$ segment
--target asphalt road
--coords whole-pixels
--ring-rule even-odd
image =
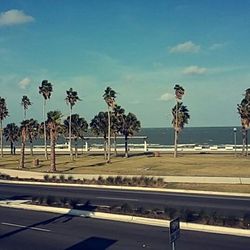
[[[155,208],[164,209],[165,207],[182,208],[187,208],[197,210],[207,210],[230,215],[243,215],[248,212],[250,212],[250,198],[244,197],[233,197],[223,196],[203,195],[191,194],[169,193],[141,191],[115,190],[106,189],[86,188],[64,187],[32,185],[4,184],[0,184],[0,199],[29,199],[32,197],[41,195],[44,196],[52,195],[58,197],[76,198],[81,200],[81,203],[89,202],[94,205],[120,205],[124,203],[127,203],[135,207],[144,206],[142,207],[151,209]]]
[[[49,213],[20,210],[8,208],[0,208],[0,249],[3,250],[53,250],[61,249],[70,250],[75,250],[79,249],[84,250],[135,250],[140,249],[163,250],[171,249],[169,242],[168,229],[156,227],[108,221],[67,216],[68,215],[60,215]],[[249,250],[250,238],[229,236],[224,235],[185,231],[181,230],[181,238],[177,241],[177,250]]]

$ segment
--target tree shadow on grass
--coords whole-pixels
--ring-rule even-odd
[[[91,237],[74,245],[70,247],[65,249],[66,250],[105,250],[109,248],[112,245],[118,241],[116,240],[110,239],[98,237]]]

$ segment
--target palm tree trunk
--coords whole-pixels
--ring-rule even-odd
[[[44,126],[44,140],[45,154],[45,159],[48,160],[47,144],[47,135],[46,131],[47,132],[46,130],[45,113],[46,99],[44,99],[43,108],[43,112]]]
[[[125,157],[128,158],[128,135],[125,135]]]
[[[246,147],[246,131],[245,127],[242,127],[242,143],[243,141],[242,150],[242,155],[244,156],[245,155]]]
[[[117,158],[118,153],[117,155],[117,135],[118,134],[114,133],[114,147],[115,155]]]
[[[75,139],[75,157],[78,158],[78,148],[77,139]]]
[[[50,169],[51,172],[56,172],[56,161],[55,148],[56,140],[54,132],[53,133],[52,129],[50,129],[50,139],[51,137],[50,144],[51,148],[50,161],[51,168]]]
[[[175,129],[174,127],[175,131],[174,146],[174,158],[178,157],[177,156],[177,151],[178,135],[177,129],[178,125],[178,100],[176,100],[176,106],[175,121]]]
[[[104,159],[107,160],[107,138],[104,138]]]
[[[1,157],[3,157],[3,130],[2,126],[3,128],[2,119],[0,122],[0,137],[1,151]]]
[[[246,156],[248,156],[248,130],[246,128],[246,136],[245,134],[246,138]]]
[[[25,149],[26,134],[25,134],[26,132],[24,128],[23,128],[21,132],[21,141],[22,139],[21,148],[20,163],[19,167],[22,168],[24,168],[25,150]]]
[[[14,141],[10,141],[11,153],[12,156],[14,154],[13,149],[14,149],[13,142]]]
[[[30,153],[32,157],[33,155],[33,143],[34,142],[30,141]]]
[[[110,159],[111,147],[111,124],[110,109],[108,105],[108,152],[107,163],[110,163]]]
[[[179,155],[177,154],[178,152],[177,153],[178,147],[178,132],[175,128],[175,132],[174,145],[174,156],[175,158]]]
[[[70,111],[70,115],[69,120],[70,118],[69,125],[69,140],[70,154],[70,159],[73,160],[72,144],[72,137],[71,139],[72,135],[72,107],[69,103]]]
[[[24,107],[24,120],[26,120],[26,109]]]

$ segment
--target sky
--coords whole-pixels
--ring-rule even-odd
[[[0,0],[0,96],[5,98],[9,111],[9,116],[4,123],[16,122],[18,124],[23,118],[21,103],[22,96],[27,95],[33,104],[28,111],[28,117],[42,121],[42,97],[38,92],[38,87],[45,78],[53,84],[53,92],[46,110],[60,110],[67,117],[68,108],[65,102],[66,90],[72,87],[82,100],[74,106],[73,112],[78,113],[89,122],[98,112],[107,110],[102,96],[106,87],[110,85],[117,93],[117,104],[122,106],[126,111],[134,113],[141,122],[141,127],[170,127],[172,118],[171,109],[175,105],[174,86],[177,83],[184,87],[185,91],[183,102],[188,108],[191,116],[188,127],[235,126],[241,125],[237,109],[237,105],[243,97],[244,91],[250,87],[250,45],[250,0],[237,1],[233,0],[156,0],[38,0]]]

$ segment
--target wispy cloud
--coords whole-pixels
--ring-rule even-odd
[[[31,81],[31,79],[27,77],[23,79],[18,83],[18,85],[21,89],[25,89],[30,85]]]
[[[182,72],[183,74],[188,75],[199,75],[203,74],[207,72],[207,68],[197,66],[193,65],[193,66],[186,67]]]
[[[225,43],[216,43],[212,44],[209,48],[211,50],[215,50],[223,48],[225,45]]]
[[[188,41],[180,44],[177,44],[176,46],[169,48],[169,52],[172,53],[195,53],[199,52],[200,48],[200,45],[197,45],[192,42],[192,41]]]
[[[171,93],[167,93],[169,92],[165,93],[164,94],[160,96],[159,100],[164,101],[170,101],[175,99],[175,96]]]
[[[9,26],[22,24],[34,21],[34,19],[33,17],[26,14],[21,10],[13,9],[5,12],[1,12],[0,15],[0,26]]]

